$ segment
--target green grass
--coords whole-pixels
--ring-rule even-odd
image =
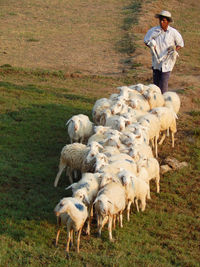
[[[168,173],[161,177],[161,194],[155,194],[155,186],[152,182],[152,200],[147,202],[147,210],[143,213],[136,213],[134,206],[131,216],[131,221],[127,222],[124,215],[124,228],[113,230],[114,243],[109,242],[107,228],[103,231],[101,239],[97,237],[97,231],[95,222],[92,223],[91,238],[83,234],[81,238],[80,255],[76,254],[75,249],[71,249],[70,255],[67,259],[65,254],[66,232],[62,231],[58,247],[54,246],[56,230],[56,221],[53,210],[58,201],[65,196],[69,196],[70,192],[64,190],[67,183],[64,173],[61,177],[58,188],[54,189],[53,184],[57,170],[59,157],[61,149],[69,140],[65,126],[65,122],[74,114],[82,113],[91,116],[91,111],[98,88],[109,88],[130,82],[129,78],[83,77],[81,79],[65,78],[61,75],[54,75],[46,70],[42,73],[20,69],[9,73],[3,72],[0,84],[1,111],[0,116],[0,151],[1,155],[0,166],[1,171],[0,190],[0,231],[1,235],[0,244],[0,266],[117,266],[199,266],[198,248],[199,242],[199,213],[200,209],[199,188],[200,157],[199,128],[197,124],[199,117],[199,111],[191,111],[188,121],[184,121],[180,115],[178,123],[178,129],[176,145],[174,150],[171,149],[168,138],[160,154],[161,158],[171,153],[180,160],[189,162],[189,167],[175,172]],[[85,95],[83,90],[86,85],[94,90]],[[194,124],[197,130],[191,130]],[[187,141],[190,136],[192,142]],[[41,81],[42,76],[46,78]]]

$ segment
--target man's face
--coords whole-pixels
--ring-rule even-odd
[[[160,23],[160,27],[165,31],[166,31],[169,24],[169,21],[164,17],[160,17],[159,19]]]

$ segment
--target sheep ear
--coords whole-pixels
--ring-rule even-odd
[[[94,202],[93,203],[93,204],[97,203],[98,199],[97,197]]]
[[[67,190],[71,188],[74,189],[76,187],[77,183],[74,183],[72,184],[66,188],[64,189]]]
[[[89,206],[90,203],[87,197],[87,196],[84,195],[84,200]]]
[[[69,119],[66,124],[66,126],[73,120],[71,119]]]
[[[178,117],[176,113],[174,112],[175,119],[178,119]]]
[[[98,142],[98,148],[103,150],[105,148],[100,144]]]
[[[151,110],[151,114],[157,115],[157,112],[155,110]]]
[[[69,186],[64,189],[67,190],[71,188],[73,184]]]

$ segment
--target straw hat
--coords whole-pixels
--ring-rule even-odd
[[[171,16],[171,13],[167,11],[163,10],[160,12],[160,13],[155,15],[156,18],[165,17],[171,22],[173,22],[173,20]]]

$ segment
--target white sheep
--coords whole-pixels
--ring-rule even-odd
[[[121,114],[121,116],[125,117],[127,120],[127,124],[129,125],[133,123],[137,122],[137,121],[140,117],[145,115],[146,114],[148,113],[145,111],[140,110],[131,108],[130,106],[128,109],[128,112]]]
[[[165,107],[172,108],[175,113],[178,114],[180,107],[181,103],[180,98],[176,92],[175,92],[168,91],[167,93],[166,91],[163,95],[165,103],[164,104]]]
[[[126,100],[119,100],[115,102],[111,107],[111,111],[112,115],[118,114],[116,115],[118,115],[128,112],[128,106],[125,101]]]
[[[121,183],[121,181],[117,175],[117,174],[114,175],[113,173],[103,172],[104,173],[99,173],[101,181],[100,182],[99,188],[101,189],[102,188],[107,184],[111,182]]]
[[[120,227],[123,227],[123,221],[122,214],[125,208],[126,203],[125,192],[125,191],[122,185],[118,183],[112,182],[107,184],[99,191],[97,196],[94,202],[96,214],[97,214],[98,230],[100,237],[101,235],[101,231],[105,223],[105,218],[107,222],[107,216],[108,218],[108,224],[109,238],[111,242],[112,240],[112,224],[114,215],[118,215],[119,213],[120,221]]]
[[[58,243],[59,237],[60,236],[61,228],[66,226],[67,224],[68,218],[69,220],[69,215],[66,213],[61,213],[60,215],[56,216],[57,218],[57,224],[58,228],[56,236],[56,240],[55,244],[57,247]],[[73,236],[71,236],[71,241],[73,244]]]
[[[96,168],[96,172],[100,172],[100,173],[104,172],[105,173],[109,173],[115,175],[120,171],[120,168],[123,168],[135,174],[137,173],[137,167],[136,163],[132,160],[126,159],[120,159],[120,157],[119,156],[118,160],[116,160],[107,164],[105,163],[104,163],[98,168]],[[120,154],[118,155],[120,156]]]
[[[77,241],[77,252],[79,253],[80,240],[81,232],[88,215],[87,207],[79,200],[71,197],[67,197],[69,198],[63,198],[56,206],[54,210],[55,213],[58,218],[60,218],[62,214],[66,214],[66,219],[67,233],[67,240],[66,251],[68,254],[69,250],[69,245],[71,240],[73,243],[73,231],[78,232]],[[58,232],[56,236],[59,236]]]
[[[72,143],[74,144],[69,144],[64,146],[61,152],[61,154],[59,164],[59,170],[57,174],[54,182],[54,186],[56,187],[58,183],[60,177],[64,169],[67,168],[67,175],[71,184],[73,183],[73,180],[72,173],[74,170],[81,171],[81,173],[86,172],[92,171],[94,167],[95,162],[91,156],[91,161],[87,158],[88,154],[89,153],[91,149],[90,147],[80,143]]]
[[[145,111],[149,111],[150,110],[150,106],[148,102],[143,95],[138,95],[136,96],[130,100],[130,104],[129,105],[134,109],[141,110],[145,112]]]
[[[163,93],[159,93],[149,89],[143,94],[145,98],[146,98],[149,104],[151,110],[152,109],[157,107],[161,107],[164,106],[165,100],[164,102],[164,98],[162,94]]]
[[[74,198],[78,199],[84,203],[87,206],[88,210],[88,214],[87,225],[86,234],[90,235],[90,226],[93,206],[93,202],[96,197],[99,190],[99,185],[101,180],[100,178],[100,174],[96,173],[95,174],[91,173],[84,173],[82,176],[81,180],[79,180],[79,182],[73,184],[66,188],[67,189],[72,188],[73,196]]]
[[[149,138],[151,141],[152,147],[155,148],[155,156],[158,157],[157,143],[159,138],[160,132],[160,127],[161,129],[160,122],[160,121],[156,115],[149,113],[143,116],[138,120],[139,124],[143,125],[143,126],[147,127],[148,134]]]
[[[149,135],[147,131],[148,130],[146,126],[140,125],[139,123],[135,123],[133,124],[132,124],[127,127],[126,127],[125,131],[121,132],[123,133],[123,136],[121,138],[121,142],[126,145],[128,146],[133,144],[140,144],[147,143],[145,144],[149,145]]]
[[[118,148],[113,146],[104,146],[104,148],[103,152],[107,157],[111,157],[113,155],[120,154],[120,152]]]
[[[162,94],[160,93],[162,93],[161,90],[157,85],[153,84],[148,84],[146,90],[150,90],[154,92]]]
[[[113,101],[109,99],[105,98],[100,98],[102,99],[98,99],[95,103],[92,109],[92,116],[93,120],[96,125],[99,125],[100,121],[100,117],[101,113],[104,109],[110,108],[113,103]]]
[[[149,199],[149,185],[143,180],[137,177],[136,176],[136,175],[126,170],[123,169],[122,168],[118,174],[118,177],[121,179],[122,183],[125,188],[126,196],[128,204],[127,205],[127,219],[129,222],[130,215],[130,211],[131,203],[134,203],[134,199],[135,201],[136,207],[138,212],[139,212],[139,208],[138,201],[142,202],[141,203],[141,210],[144,211],[146,206],[146,199]]]
[[[112,115],[114,116],[107,117],[106,120],[105,126],[108,126],[112,128],[112,129],[116,129],[116,130],[120,131],[124,130],[127,125],[129,122],[130,121],[122,116],[118,115]]]
[[[111,136],[106,138],[104,141],[103,145],[104,147],[108,146],[112,146],[120,150],[120,149],[124,149],[126,147],[121,143],[120,136],[121,135],[111,135]]]
[[[96,155],[98,154],[101,149],[101,151],[105,148],[97,142],[96,141],[92,141],[91,143],[86,146],[90,149],[89,150],[85,159],[85,163],[84,167],[82,168],[82,172],[86,172],[87,170],[87,166],[86,164],[88,164],[95,160],[96,159]],[[84,168],[86,165],[86,169]]]
[[[145,157],[145,156],[149,158],[149,157],[153,157],[153,155],[152,150],[150,146],[144,143],[142,144],[133,144],[128,148],[128,152],[127,152],[134,160],[136,163],[140,158],[141,157]]]
[[[158,107],[151,110],[150,113],[157,115],[160,121],[160,131],[164,132],[162,137],[160,141],[159,140],[159,144],[160,146],[163,142],[166,136],[165,131],[169,131],[170,129],[171,133],[172,143],[172,147],[174,147],[174,134],[175,134],[177,130],[176,125],[176,120],[177,116],[175,112],[171,109],[166,107]]]
[[[160,191],[160,168],[158,160],[154,158],[150,158],[144,157],[145,158],[140,158],[140,159],[137,163],[138,168],[138,172],[140,172],[141,168],[144,167],[148,173],[148,177],[149,181],[154,180],[155,180],[157,189],[157,193],[161,192]]]
[[[77,114],[79,115],[75,115],[67,121],[66,126],[68,126],[68,136],[69,134],[71,144],[75,142],[79,142],[82,143],[87,142],[88,138],[94,133],[94,123],[90,121],[89,117],[83,114]]]
[[[97,143],[102,144],[104,142],[105,138],[105,130],[102,129],[102,131],[99,130],[98,132],[94,134],[88,139],[88,143],[87,143],[88,145],[94,141],[99,142]],[[110,128],[108,127],[103,127],[105,128]],[[99,125],[98,127],[100,127]],[[104,126],[100,126],[102,127]]]
[[[139,84],[129,86],[129,88],[137,91],[142,94],[144,91],[148,89],[148,86],[144,85],[139,83]]]

